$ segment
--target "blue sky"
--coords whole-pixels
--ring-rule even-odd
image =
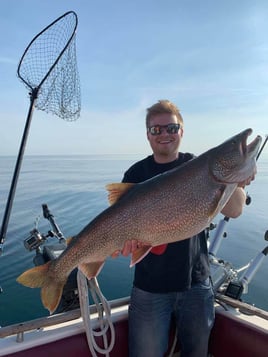
[[[67,122],[53,115],[34,109],[33,117],[25,153],[37,155],[78,154],[137,154],[143,157],[151,152],[146,138],[144,120],[146,108],[160,99],[170,99],[178,105],[185,120],[185,133],[181,150],[198,154],[251,126],[254,130],[252,138],[257,134],[264,136],[267,132],[268,94],[268,1],[230,0],[220,1],[214,0],[134,0],[65,1],[61,0],[0,0],[0,28],[1,32],[0,73],[1,82],[0,109],[0,124],[1,128],[0,155],[17,155],[29,106],[29,100],[27,90],[16,76],[17,67],[24,50],[34,36],[63,13],[72,10],[76,12],[79,20],[76,42],[77,57],[81,86],[82,108],[80,118],[74,122]]]

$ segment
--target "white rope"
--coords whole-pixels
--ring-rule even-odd
[[[79,269],[78,271],[77,278],[79,295],[81,314],[84,324],[87,337],[87,342],[93,357],[98,357],[96,351],[101,354],[106,355],[106,357],[109,357],[109,353],[110,353],[114,346],[115,340],[115,332],[113,324],[111,318],[111,310],[108,302],[101,292],[96,278],[88,280],[89,282],[89,289],[91,293],[92,297],[97,309],[98,317],[100,324],[100,331],[94,331],[91,325],[90,312],[89,305],[88,292],[88,288],[87,279]],[[104,348],[99,347],[96,342],[96,337],[100,337],[101,335],[103,339]],[[107,332],[110,328],[110,343],[108,344]]]

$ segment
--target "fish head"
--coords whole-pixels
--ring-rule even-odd
[[[225,183],[238,183],[244,181],[256,173],[256,158],[262,140],[261,136],[258,135],[251,143],[247,144],[248,137],[252,134],[253,130],[249,128],[225,141],[225,142],[211,150],[211,153],[209,159],[209,168],[212,175],[216,180]]]

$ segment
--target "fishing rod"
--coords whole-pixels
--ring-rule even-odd
[[[222,240],[225,236],[224,231],[225,225],[229,222],[230,218],[226,215],[217,225],[217,229],[215,233],[214,238],[210,244],[209,249],[209,254],[215,257],[221,244]],[[268,134],[265,134],[265,139],[256,157],[256,163],[259,158],[268,140]],[[246,205],[249,205],[251,202],[251,197],[250,197],[247,192],[246,197]],[[212,227],[215,228],[215,226]]]
[[[259,151],[256,157],[256,161],[257,161],[259,157],[265,146],[268,139],[268,133],[267,135],[266,133],[264,142]]]

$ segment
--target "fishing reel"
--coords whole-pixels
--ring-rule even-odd
[[[30,233],[29,237],[27,237],[24,241],[24,245],[27,250],[31,251],[35,250],[39,251],[40,250],[40,246],[44,244],[49,237],[56,237],[59,241],[61,243],[65,243],[66,240],[63,235],[55,221],[54,217],[50,211],[49,210],[47,204],[43,204],[42,206],[43,212],[43,217],[49,221],[52,227],[52,231],[50,229],[46,235],[40,233],[36,226]],[[65,247],[66,249],[66,244]]]
[[[248,290],[248,286],[256,274],[262,263],[268,255],[268,245],[260,252],[247,264],[245,266],[238,269],[234,268],[228,261],[218,258],[217,254],[223,238],[227,235],[224,231],[225,226],[229,220],[228,216],[223,218],[217,225],[217,229],[213,239],[209,245],[209,257],[211,276],[215,291],[237,300],[241,299],[242,294],[247,294]],[[265,241],[268,241],[268,229],[264,235]]]
[[[31,251],[40,249],[38,248],[45,243],[47,238],[49,237],[53,237],[54,235],[52,231],[49,231],[47,235],[42,235],[37,228],[34,228],[30,233],[29,237],[27,237],[24,241],[24,246],[27,250]]]
[[[49,210],[47,204],[42,204],[43,212],[43,217],[49,221],[52,227],[52,230],[48,230],[47,234],[42,234],[36,227],[30,231],[30,235],[24,240],[24,244],[25,248],[29,251],[36,251],[33,261],[34,265],[37,266],[42,265],[59,257],[63,252],[67,246],[66,240],[55,221],[54,217]],[[79,307],[79,297],[77,285],[77,269],[74,269],[69,276],[67,282],[64,287],[62,297],[57,309],[54,313],[59,313],[71,310]],[[59,241],[53,244],[47,242],[48,237],[55,238]]]

